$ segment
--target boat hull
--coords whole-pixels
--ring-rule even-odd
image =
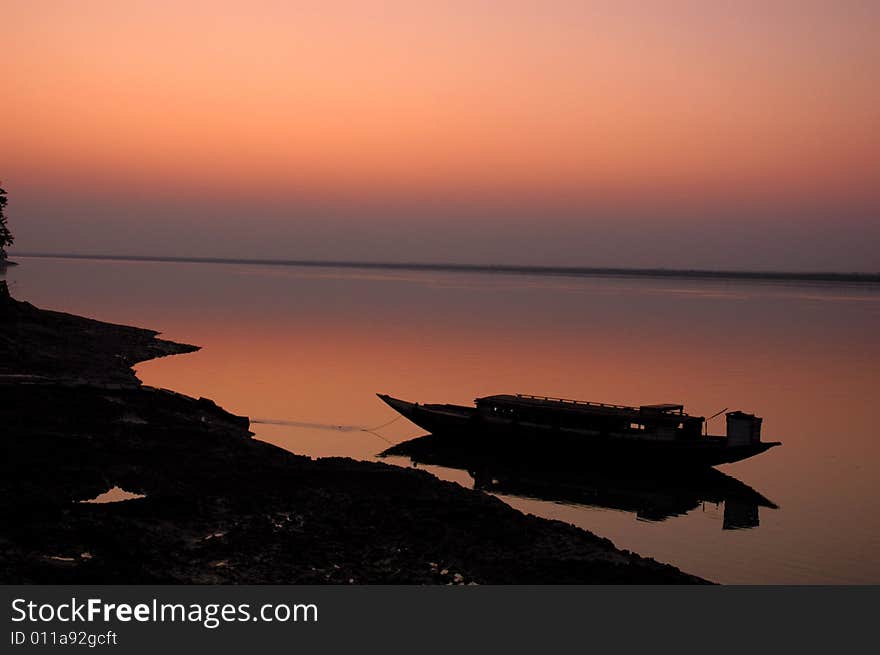
[[[601,466],[683,468],[703,468],[740,461],[762,453],[776,446],[780,442],[763,442],[730,446],[725,437],[702,437],[690,440],[665,440],[618,436],[603,436],[577,431],[508,421],[488,420],[480,416],[475,408],[451,405],[422,405],[379,394],[381,399],[412,422],[429,432],[448,441],[449,445],[495,462],[528,462],[546,468],[580,469]]]

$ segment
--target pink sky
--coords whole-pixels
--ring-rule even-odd
[[[223,256],[461,261],[585,265],[880,269],[873,244],[880,238],[880,87],[878,80],[880,5],[870,2],[454,2],[230,2],[13,1],[4,3],[5,100],[0,109],[0,178],[10,194],[10,214],[19,250]]]

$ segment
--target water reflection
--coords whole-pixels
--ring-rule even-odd
[[[378,391],[467,405],[482,395],[511,392],[590,398],[624,404],[685,401],[695,413],[709,416],[725,406],[745,407],[765,418],[765,439],[784,441],[785,447],[721,469],[749,483],[784,508],[761,511],[759,530],[721,530],[710,526],[723,519],[707,495],[705,509],[661,522],[637,521],[631,513],[506,495],[505,501],[519,510],[584,527],[623,547],[719,582],[745,584],[859,584],[880,582],[880,496],[876,493],[880,447],[876,428],[877,366],[880,356],[880,285],[736,283],[729,281],[591,279],[400,272],[391,273],[218,265],[20,259],[5,275],[14,294],[39,306],[162,331],[165,338],[203,346],[198,353],[140,363],[136,371],[145,384],[211,398],[233,413],[275,421],[253,425],[257,438],[311,457],[342,456],[369,459],[388,444],[368,432],[338,427],[378,427],[396,416],[373,395]],[[395,444],[425,432],[401,419],[378,432]],[[466,469],[425,466],[444,480],[471,485]]]
[[[507,457],[503,462],[450,445],[449,441],[435,435],[425,435],[399,444],[383,452],[381,456],[406,456],[415,464],[433,465],[464,470],[473,478],[473,487],[491,493],[579,506],[602,508],[634,513],[638,520],[661,521],[686,514],[702,507],[704,503],[723,504],[722,530],[758,528],[759,524],[759,508],[778,509],[776,504],[738,479],[711,468],[698,471],[677,471],[668,473],[646,470],[564,470],[536,469],[533,460],[518,462]]]

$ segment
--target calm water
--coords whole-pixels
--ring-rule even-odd
[[[760,508],[758,528],[723,530],[724,503],[700,502],[685,514],[658,521],[639,520],[633,511],[508,495],[501,498],[520,510],[573,523],[612,539],[616,545],[674,564],[692,573],[727,583],[880,583],[880,495],[877,491],[879,444],[875,409],[880,389],[880,289],[867,287],[673,280],[593,279],[311,269],[230,265],[104,262],[22,258],[6,275],[15,296],[41,306],[161,330],[165,337],[204,346],[198,353],[144,363],[137,370],[145,383],[212,398],[235,413],[301,425],[254,424],[257,437],[299,453],[370,458],[389,445],[373,434],[321,426],[377,426],[396,416],[373,395],[381,391],[416,401],[470,403],[475,396],[506,392],[535,393],[618,403],[683,402],[693,414],[710,415],[725,407],[752,411],[764,417],[764,439],[784,441],[782,448],[722,470],[779,505]],[[423,433],[402,419],[378,431],[394,443]],[[470,486],[474,482],[466,472],[427,466],[435,475]],[[714,432],[723,432],[723,419],[715,419]]]

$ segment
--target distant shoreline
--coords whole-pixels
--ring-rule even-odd
[[[155,256],[15,252],[15,257],[85,260],[172,263],[231,264],[324,268],[342,268],[374,270],[432,271],[556,276],[565,277],[621,277],[695,279],[753,281],[788,281],[880,284],[880,273],[769,271],[741,271],[694,269],[540,266],[522,265],[400,262],[382,262],[339,260],[258,259],[240,258]]]

